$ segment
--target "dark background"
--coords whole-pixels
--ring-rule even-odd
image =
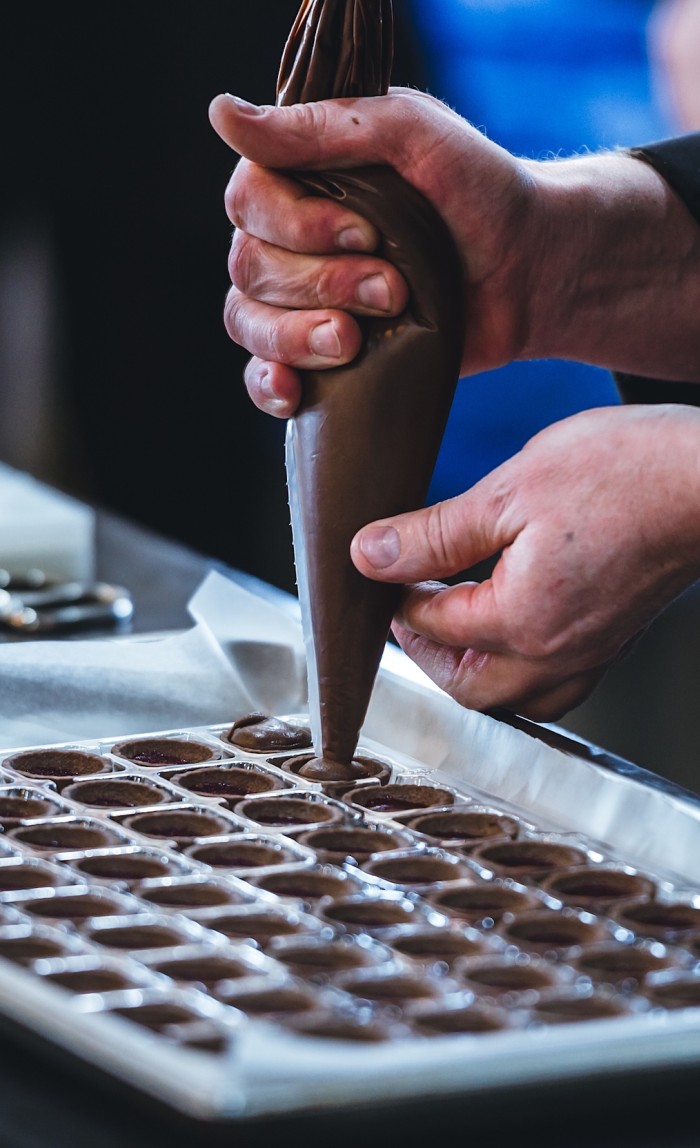
[[[6,267],[0,306],[0,341],[5,335],[4,406],[0,402],[0,457],[288,590],[294,585],[283,459],[284,425],[257,412],[248,401],[241,381],[247,355],[227,339],[222,320],[230,229],[223,206],[224,190],[236,158],[212,131],[206,114],[210,99],[228,90],[256,102],[273,102],[280,55],[299,5],[298,0],[101,2],[92,6],[70,0],[66,3],[7,4],[0,14],[0,41],[4,44],[0,81],[4,176],[0,184],[0,267]],[[420,70],[399,15],[395,79],[420,84]]]

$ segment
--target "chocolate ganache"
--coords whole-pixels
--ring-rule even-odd
[[[374,166],[330,171],[293,173],[309,192],[336,200],[373,222],[382,238],[376,255],[393,263],[408,281],[409,302],[399,317],[360,319],[364,342],[352,363],[328,370],[303,372],[303,400],[287,431],[287,472],[297,578],[305,633],[311,724],[316,757],[304,770],[309,777],[344,779],[350,768],[401,588],[371,581],[359,573],[350,560],[350,543],[356,531],[371,521],[415,509],[424,503],[459,373],[463,333],[463,279],[459,257],[447,228],[430,203],[390,167]],[[387,92],[394,48],[391,0],[304,0],[280,62],[276,101],[282,105],[340,97],[383,96]]]

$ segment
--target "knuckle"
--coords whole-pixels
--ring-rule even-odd
[[[428,508],[426,536],[431,561],[435,564],[436,569],[445,570],[454,562],[454,548],[450,534],[449,525],[444,503],[437,503]]]
[[[224,322],[225,328],[230,338],[239,345],[244,346],[243,337],[243,333],[244,329],[242,320],[241,309],[242,295],[233,287],[228,293],[226,297],[224,309]]]
[[[236,230],[233,237],[228,258],[228,270],[232,284],[241,291],[246,292],[251,285],[253,279],[254,241],[244,231]]]
[[[246,160],[241,160],[231,176],[225,191],[224,199],[226,214],[235,227],[242,227],[245,222],[246,215],[248,172],[251,165]]]

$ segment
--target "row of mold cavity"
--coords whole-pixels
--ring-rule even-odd
[[[509,940],[509,928],[486,932],[413,906],[414,923],[340,928],[332,913],[307,914],[283,905],[251,903],[200,912],[198,922],[176,914],[144,912],[142,907],[113,916],[60,918],[47,924],[31,919],[26,902],[3,908],[0,930],[0,956],[34,970],[42,979],[76,995],[81,1011],[116,1011],[147,1026],[153,1004],[165,1018],[169,1005],[194,1003],[192,1039],[201,1042],[208,1034],[201,1021],[216,1022],[219,1006],[314,1034],[338,1036],[341,1022],[351,1037],[374,1039],[435,1033],[487,1031],[565,1021],[608,1018],[658,1009],[688,1007],[700,1004],[700,978],[696,973],[698,953],[653,942],[622,941],[613,934],[562,944],[517,949]],[[205,997],[217,1007],[201,1009]]]

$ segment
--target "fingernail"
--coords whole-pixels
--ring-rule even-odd
[[[357,293],[359,302],[366,307],[388,313],[391,307],[391,298],[388,285],[383,275],[375,274],[361,281],[358,286]]]
[[[370,526],[361,531],[358,537],[358,542],[361,553],[375,569],[382,570],[394,564],[400,556],[400,537],[398,532],[394,527]]]
[[[318,325],[311,330],[309,337],[309,347],[313,354],[328,358],[339,358],[341,353],[341,344],[333,321],[329,320]]]
[[[372,246],[372,236],[368,233],[364,231],[358,226],[350,226],[340,231],[336,240],[338,247],[347,250],[369,250]]]
[[[229,93],[224,93],[236,106],[238,111],[244,114],[253,115],[257,115],[264,114],[264,108],[233,95]]]

